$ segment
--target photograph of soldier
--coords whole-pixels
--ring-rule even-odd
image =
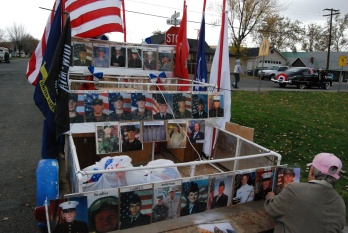
[[[172,66],[173,68],[171,60],[171,53],[166,52],[162,52],[160,53],[159,54],[160,59],[159,64],[159,70],[162,71],[172,71]]]
[[[73,66],[91,66],[92,64],[91,58],[91,54],[87,51],[85,44],[77,43],[75,43],[73,48],[74,48]]]
[[[89,228],[90,232],[103,233],[110,232],[118,229],[119,222],[118,211],[118,198],[114,196],[105,196],[95,200],[89,207],[88,213],[89,219]]]
[[[140,58],[139,59],[139,54],[141,54],[141,50],[139,48],[139,50],[135,48],[129,48],[128,51],[129,56],[128,63],[128,68],[142,68],[142,62]]]
[[[109,117],[105,112],[104,114],[104,109],[103,98],[102,100],[98,94],[91,93],[93,94],[85,94],[85,104],[86,118],[86,122],[102,122],[109,121]]]
[[[211,103],[210,106],[211,106],[209,112],[209,117],[223,117],[224,115],[224,110],[221,106],[223,105],[222,100],[223,100],[222,95],[214,95],[210,96],[210,98]]]
[[[146,102],[146,98],[145,94],[139,93],[133,93],[131,94],[132,100],[132,109],[134,108],[131,113],[131,119],[134,120],[152,120],[152,111],[149,109],[152,109],[152,104]],[[150,93],[150,97],[151,99],[151,95]]]
[[[275,176],[273,192],[277,195],[278,194],[290,183],[295,182],[299,182],[300,172],[300,168],[291,168],[277,167],[275,171]]]
[[[173,99],[174,117],[175,119],[192,118],[191,112],[191,98],[187,98],[184,94],[174,94]],[[189,108],[190,110],[190,111],[188,110]],[[187,96],[189,95],[188,93]]]
[[[216,191],[216,186],[214,192],[215,194],[217,190],[217,194],[213,197],[213,198],[210,204],[210,209],[213,209],[227,206],[229,197],[226,193],[230,193],[231,189],[227,189],[225,194],[226,184],[225,186],[225,181],[220,179],[220,182],[219,179],[215,179],[215,181],[218,185],[217,189]],[[229,181],[229,187],[231,187],[231,183]],[[231,180],[232,182],[232,178],[230,176]]]
[[[81,99],[81,101],[84,101],[83,95],[80,95],[73,93],[69,93],[69,103],[68,107],[69,111],[69,119],[70,123],[83,123],[84,121],[84,115],[80,114],[80,113],[77,112],[78,101],[79,95]],[[82,112],[84,114],[84,107],[80,107],[82,108],[80,109]]]
[[[164,201],[163,200],[164,205],[168,207],[168,214],[167,219],[171,219],[178,218],[179,214],[179,206],[181,203],[180,201],[181,189],[175,185],[174,186],[170,186],[168,190],[168,194]]]
[[[143,51],[143,57],[144,65],[143,69],[148,70],[157,70],[157,64],[156,59],[157,53],[153,51]]]
[[[192,143],[204,143],[204,138],[205,124],[204,120],[191,120],[190,122],[189,120],[189,125],[190,125],[188,129],[189,134],[189,138]]]
[[[125,98],[130,99],[130,94],[122,93],[109,93],[109,100],[110,112],[111,112],[109,116],[110,121],[116,121],[131,120],[131,113],[125,109]]]
[[[125,67],[125,52],[126,50],[120,46],[114,46],[116,47],[111,47],[111,53],[112,51],[110,66],[119,67]]]
[[[141,213],[142,207],[142,201],[138,194],[137,193],[133,193],[124,198],[122,198],[122,196],[125,194],[121,194],[122,199],[121,203],[123,206],[127,206],[127,208],[125,208],[121,209],[121,214],[123,217],[121,221],[120,228],[121,230],[149,224],[151,223],[151,216],[146,214]]]
[[[207,95],[192,95],[192,118],[198,119],[199,118],[208,118],[207,106],[206,101],[207,103]],[[195,106],[194,102],[198,97],[198,101],[196,105]]]
[[[70,200],[58,199],[50,201],[49,208],[50,217],[52,230],[53,233],[65,233],[69,232],[76,233],[80,232],[84,233],[88,233],[89,231],[87,223],[88,216],[87,215],[87,197],[79,197],[77,198],[71,198]]]
[[[149,121],[147,122],[143,122],[143,142],[154,142],[166,141],[166,125],[164,121]]]
[[[179,123],[181,124],[175,123],[168,123],[167,129],[168,127],[167,133],[170,134],[166,137],[170,139],[169,140],[167,144],[167,148],[185,148],[186,146],[186,136],[185,138],[186,124],[184,123]]]
[[[265,199],[265,198],[268,193],[268,192],[272,192],[272,175],[273,175],[272,171],[265,171],[267,172],[262,172],[262,173],[259,177],[257,172],[257,177],[260,179],[258,191],[255,196],[255,200],[260,200]]]
[[[169,102],[171,102],[171,96],[166,94],[163,96],[158,94],[154,94],[153,96],[154,104],[158,106],[158,111],[154,113],[153,117],[155,120],[162,119],[173,119],[173,115],[167,111],[170,111],[168,107]],[[155,112],[155,107],[154,110]]]
[[[156,197],[156,201],[154,206],[152,209],[152,222],[157,222],[162,221],[166,219],[168,215],[168,208],[163,202],[163,195],[159,195]]]
[[[99,46],[94,46],[93,48],[94,56],[92,61],[92,65],[96,67],[105,67],[105,68],[109,67],[109,47]]]
[[[254,171],[253,173],[239,174],[235,176],[235,184],[234,193],[233,204],[240,204],[252,201],[254,200],[254,194],[255,176],[256,176]]]
[[[206,201],[204,202],[199,200],[200,196],[200,191],[198,183],[196,182],[191,181],[189,184],[189,189],[186,193],[185,199],[187,200],[185,207],[181,208],[180,215],[180,216],[184,216],[193,214],[200,213],[205,211],[207,206],[207,202]],[[182,184],[185,185],[186,182]]]
[[[96,134],[97,142],[97,154],[106,154],[108,153],[119,152],[119,142],[118,129],[118,125],[106,125],[108,126],[100,125],[95,126],[97,130]],[[114,130],[111,129],[114,128]],[[115,134],[116,131],[116,136]]]
[[[122,152],[140,150],[142,150],[142,145],[141,141],[137,138],[136,137],[136,132],[140,137],[140,130],[134,125],[126,125],[122,127],[122,135],[123,139],[122,146]]]

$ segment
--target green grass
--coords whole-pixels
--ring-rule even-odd
[[[281,91],[255,92],[237,91],[232,94],[231,122],[253,128],[255,131],[254,140],[256,143],[281,154],[282,156],[282,164],[297,165],[301,167],[301,182],[307,181],[306,164],[312,161],[313,157],[320,152],[329,152],[334,154],[342,160],[344,171],[348,171],[348,93],[316,92],[289,92]],[[345,201],[347,207],[348,205],[348,178],[347,173],[341,174],[341,178],[335,186],[335,188]]]

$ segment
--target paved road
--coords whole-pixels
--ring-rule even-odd
[[[28,59],[17,59],[8,64],[0,63],[0,127],[1,131],[0,138],[0,224],[0,233],[9,233],[28,232],[33,233],[38,232],[33,214],[33,211],[36,204],[36,193],[35,172],[37,163],[41,157],[40,153],[42,122],[43,118],[42,115],[34,103],[33,98],[34,87],[29,84],[25,77],[26,66]],[[257,79],[249,78],[242,78],[239,90],[258,90],[259,83]],[[267,81],[262,81],[261,90],[280,90],[277,85]],[[335,85],[330,91],[334,91],[337,86],[337,82]],[[344,83],[346,92],[348,88],[347,83]],[[293,88],[286,88],[286,90],[296,90]]]

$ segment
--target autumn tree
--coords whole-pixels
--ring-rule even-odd
[[[24,40],[27,35],[26,30],[24,25],[18,25],[15,23],[13,23],[12,27],[7,28],[7,33],[10,40],[14,45],[15,47],[19,52],[23,50],[23,46]]]
[[[305,34],[303,35],[303,39],[301,49],[307,52],[322,51],[328,50],[327,49],[328,42],[328,38],[326,35],[327,31],[328,30],[323,27],[322,26],[315,23],[310,23],[312,24],[307,25]]]
[[[331,37],[332,35],[331,42],[331,46],[332,51],[337,51],[335,52],[344,51],[348,49],[348,13],[343,16],[344,17],[338,17],[341,15],[335,15],[333,19],[332,26]],[[326,27],[329,27],[329,22],[328,20],[328,26]]]
[[[29,54],[29,55],[33,53],[35,50],[39,42],[39,40],[35,38],[31,35],[28,34],[24,37],[23,42],[23,49],[25,53],[25,54]]]
[[[278,5],[278,0],[228,0],[227,3],[227,9],[230,13],[229,14],[228,20],[230,35],[230,45],[232,45],[232,50],[238,55],[243,55],[243,51],[242,48],[244,43],[248,36],[250,36],[253,31],[259,23],[264,21],[269,15],[280,10],[281,7],[287,7]],[[219,9],[221,13],[221,5],[210,7],[216,10]],[[220,24],[222,20],[218,20],[213,24]]]

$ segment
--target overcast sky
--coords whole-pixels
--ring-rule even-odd
[[[183,1],[177,0],[125,0],[127,35],[127,42],[137,43],[141,43],[143,39],[152,35],[152,32],[158,29],[162,31],[166,30],[171,26],[166,24],[166,19],[170,17],[176,11],[182,12]],[[0,24],[0,29],[5,29],[12,26],[14,22],[18,25],[21,24],[25,26],[27,32],[40,40],[49,14],[49,12],[38,7],[52,9],[55,0],[11,0],[6,2],[6,9],[2,9]],[[284,6],[288,5],[287,9],[279,13],[294,20],[296,19],[306,24],[312,22],[320,24],[324,24],[327,17],[322,16],[331,12],[327,11],[322,11],[326,8],[340,9],[341,16],[348,13],[348,0],[279,0]],[[203,0],[186,0],[188,7],[188,38],[197,38],[197,31],[200,27],[201,15],[202,17]],[[208,44],[213,45],[217,44],[220,28],[206,25],[206,40]],[[220,17],[216,13],[208,10],[209,5],[218,2],[222,2],[222,0],[207,0],[206,23],[210,23]],[[118,41],[123,41],[123,35],[120,33],[112,33],[110,36],[111,40]],[[132,12],[139,12],[159,16],[157,17],[134,13]]]

